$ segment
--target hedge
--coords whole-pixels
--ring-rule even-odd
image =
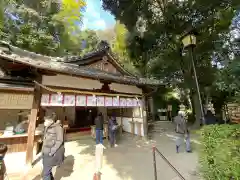
[[[236,125],[212,125],[203,127],[201,131],[201,141],[199,161],[200,163],[200,168],[202,176],[206,180],[240,180],[240,124]]]

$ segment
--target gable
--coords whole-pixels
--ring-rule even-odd
[[[123,72],[119,71],[118,67],[111,62],[107,56],[104,56],[103,58],[91,63],[86,66],[93,69],[96,69],[107,72],[108,73],[110,73],[118,75],[124,75]]]
[[[106,72],[107,73],[118,75],[127,76],[134,76],[123,68],[121,64],[114,58],[110,51],[106,50],[100,50],[102,51],[98,51],[86,54],[86,55],[81,58],[77,57],[73,58],[69,61],[66,62],[68,63],[75,64],[82,67],[87,67],[91,69],[95,69]]]

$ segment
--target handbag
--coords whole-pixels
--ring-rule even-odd
[[[113,125],[112,128],[113,131],[117,130],[118,126],[117,125]]]

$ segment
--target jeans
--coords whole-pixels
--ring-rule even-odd
[[[180,147],[184,141],[184,134],[177,134],[177,137],[175,143],[176,141],[176,151],[179,152],[179,149]]]
[[[100,144],[99,143],[103,144],[103,130],[101,129],[96,129],[96,144]]]
[[[43,164],[43,178],[42,176],[43,180],[54,180],[54,178],[52,172],[52,166],[47,166]]]
[[[111,146],[114,146],[115,145],[116,135],[116,131],[110,130],[109,129],[109,134],[110,142]]]

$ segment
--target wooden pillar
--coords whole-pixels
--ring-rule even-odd
[[[120,132],[120,136],[122,136],[123,132],[123,109],[121,107],[120,112],[120,119],[121,117],[120,122],[121,120],[120,124],[121,122]]]
[[[37,115],[40,107],[41,95],[41,88],[37,85],[35,84],[34,92],[33,97],[34,95],[33,100],[31,112],[29,118],[28,135],[27,143],[26,158],[26,164],[30,166],[33,160],[33,155],[34,143],[35,133],[36,125]],[[38,80],[37,82],[41,83],[41,76],[36,80]]]
[[[147,99],[144,94],[142,97],[142,108],[141,106],[142,113],[143,123],[144,137],[147,138],[148,133],[148,129],[147,114]]]

